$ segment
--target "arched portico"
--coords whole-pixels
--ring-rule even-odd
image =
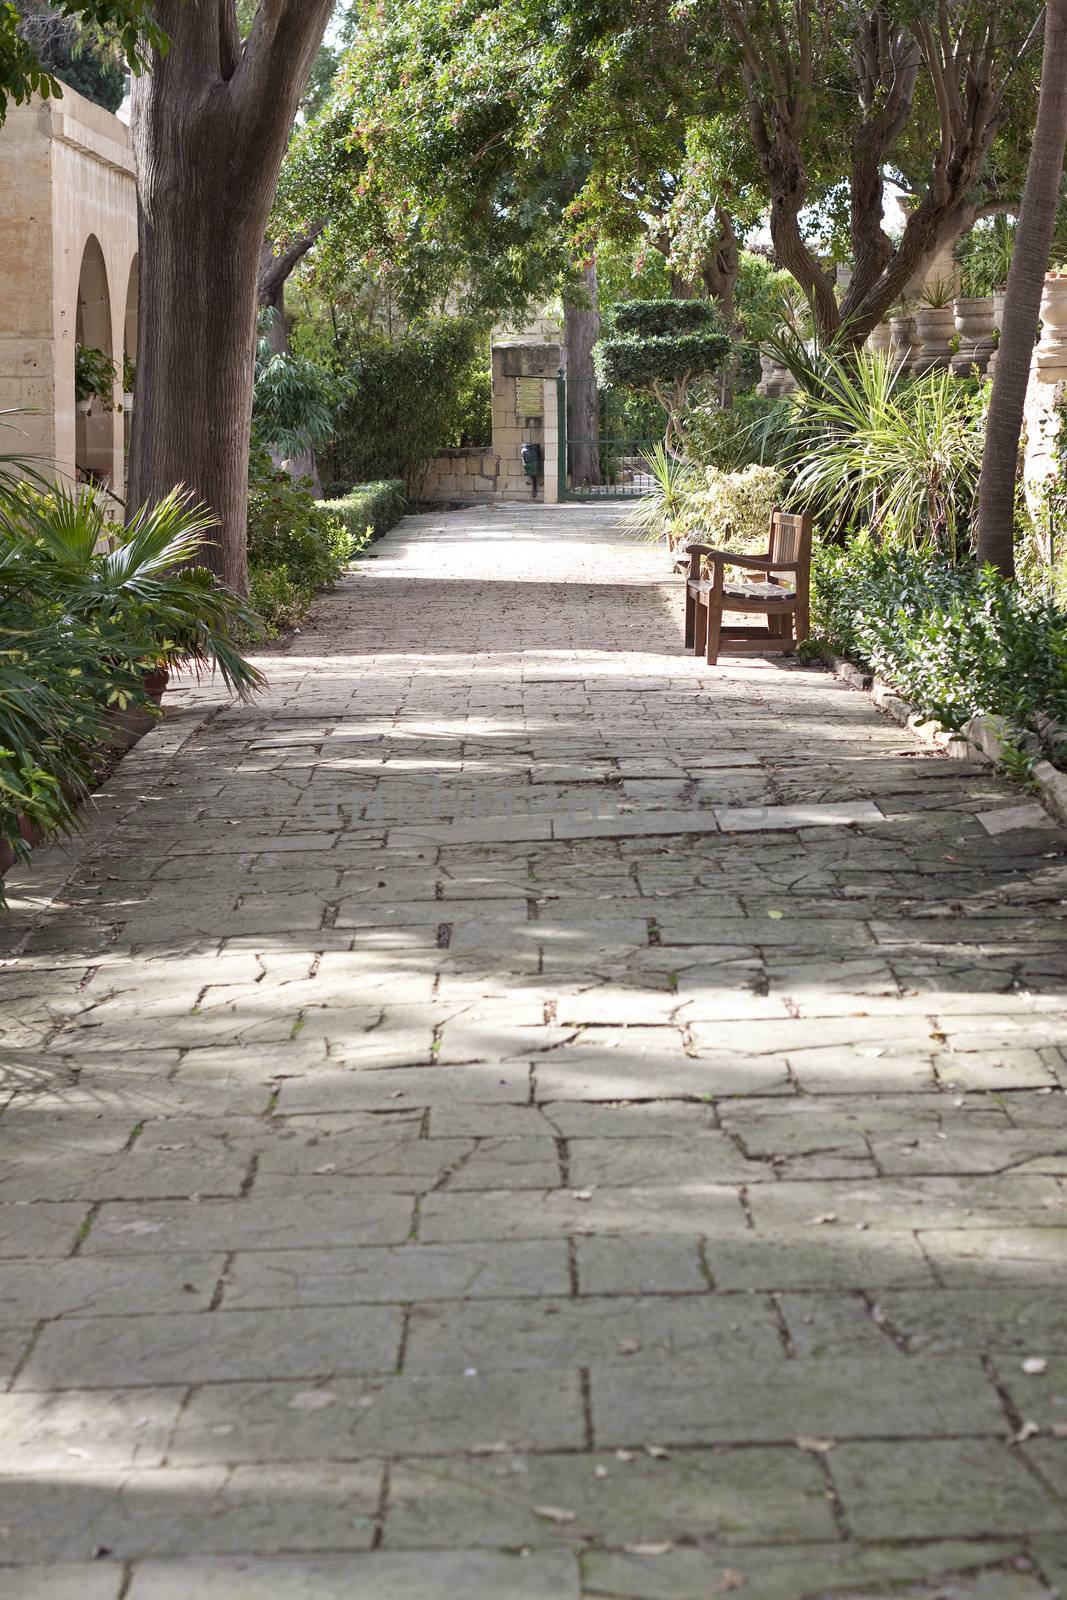
[[[31,456],[37,469],[69,482],[80,476],[108,482],[118,496],[124,493],[125,463],[121,362],[136,335],[137,231],[136,193],[128,130],[117,118],[66,87],[61,99],[10,106],[0,133],[0,319],[0,410],[15,409],[11,431],[3,432],[1,449]],[[119,366],[112,411],[95,402],[89,416],[77,415],[75,404],[75,345],[81,343],[106,352]]]

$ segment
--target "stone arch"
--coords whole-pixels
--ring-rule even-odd
[[[99,350],[114,361],[116,355],[113,337],[112,302],[107,265],[99,239],[90,232],[82,251],[77,290],[75,325],[75,338],[78,345]],[[77,477],[111,486],[116,480],[115,442],[115,415],[100,400],[93,400],[87,413],[80,408],[76,417],[75,464]]]

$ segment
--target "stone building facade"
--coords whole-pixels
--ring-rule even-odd
[[[123,403],[122,372],[124,356],[136,361],[138,286],[136,186],[128,130],[116,117],[66,87],[61,99],[10,106],[0,137],[0,410],[14,410],[0,436],[0,451],[32,457],[38,470],[68,481],[90,478],[123,493],[128,418]],[[102,350],[118,367],[111,408],[95,400],[87,416],[75,406],[75,344]]]

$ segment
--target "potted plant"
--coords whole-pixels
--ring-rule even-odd
[[[896,367],[910,367],[916,336],[916,328],[915,317],[908,301],[902,299],[893,309],[889,319],[890,337],[890,354]]]
[[[938,278],[925,283],[915,315],[915,320],[918,348],[911,369],[918,375],[939,368],[948,368],[951,358],[951,342],[955,328],[953,311],[954,285],[950,278]]]
[[[952,363],[952,370],[958,376],[967,376],[976,371],[985,374],[993,352],[994,304],[985,263],[965,263],[962,274],[961,293],[953,302],[954,322],[960,337],[960,348]]]
[[[114,387],[117,376],[116,364],[104,351],[94,347],[75,344],[75,407],[79,415],[88,415],[98,400],[106,413],[112,411],[114,406]]]
[[[136,374],[136,365],[128,356],[124,356],[122,374],[123,394],[123,411],[131,411],[133,406]]]

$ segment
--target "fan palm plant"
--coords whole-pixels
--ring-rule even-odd
[[[195,561],[216,523],[211,514],[178,489],[153,506],[143,507],[124,530],[110,520],[107,502],[93,486],[80,486],[75,492],[60,486],[43,496],[25,492],[6,510],[0,508],[0,592],[23,592],[123,644],[125,655],[154,667],[203,669],[214,664],[230,690],[244,698],[263,685],[262,675],[242,656],[235,639],[257,634],[257,620],[247,604]]]
[[[181,490],[142,510],[125,530],[109,520],[108,503],[94,488],[37,490],[25,481],[26,469],[11,457],[0,460],[0,870],[42,835],[75,827],[77,805],[91,787],[102,748],[114,739],[115,712],[153,711],[145,674],[158,668],[216,666],[230,690],[245,698],[263,683],[262,675],[241,655],[237,637],[257,634],[257,620],[247,604],[194,562],[215,522]]]
[[[652,541],[666,540],[670,548],[684,536],[687,495],[695,480],[694,470],[690,465],[670,453],[662,443],[657,443],[642,458],[654,486],[637,501],[626,517],[627,524]]]

